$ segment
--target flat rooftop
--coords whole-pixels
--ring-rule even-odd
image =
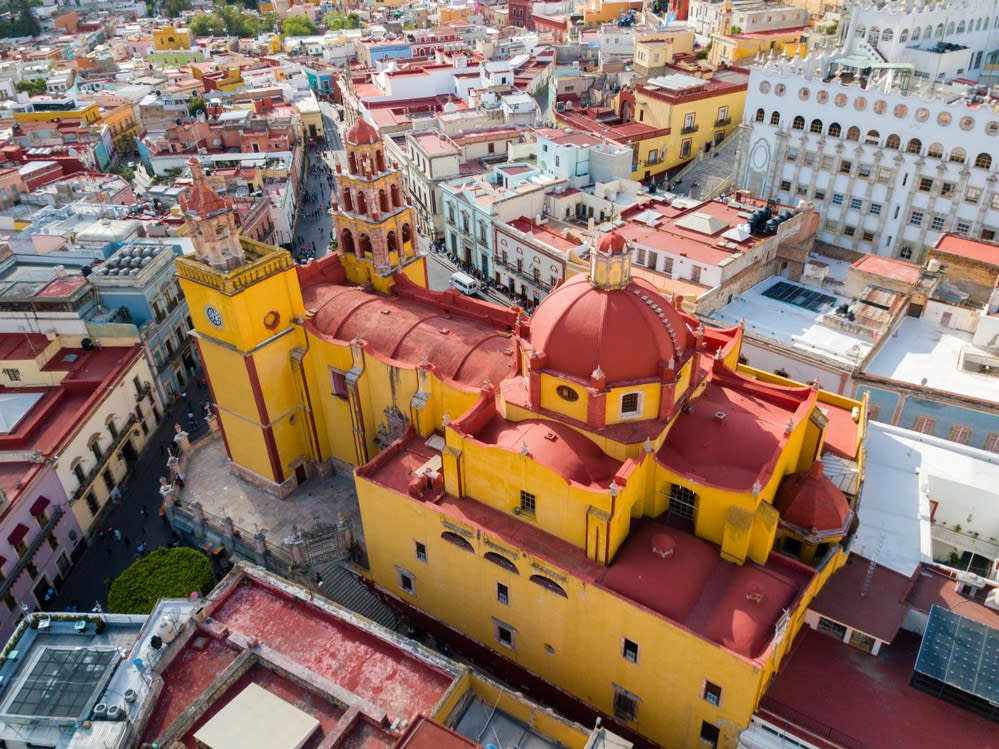
[[[797,731],[802,737],[835,735],[839,737],[838,746],[865,746],[880,749],[905,749],[957,746],[970,749],[993,749],[999,745],[996,724],[909,686],[920,642],[919,635],[902,630],[890,645],[881,648],[878,656],[872,656],[807,627],[802,630],[763,699],[757,714],[781,727],[787,720],[809,731]]]
[[[866,374],[883,377],[903,383],[923,386],[938,390],[995,402],[999,391],[999,378],[963,369],[959,364],[967,354],[977,354],[989,359],[995,358],[994,353],[977,347],[972,342],[972,334],[942,326],[930,320],[906,317],[898,328],[896,334],[889,338],[865,369]]]
[[[937,446],[934,438],[871,420],[867,423],[865,479],[858,507],[860,524],[853,543],[855,553],[876,558],[877,562],[906,577],[911,576],[920,563],[932,560],[932,547],[929,498],[921,484],[921,476],[934,472],[967,474],[976,459],[957,452],[961,446],[951,442]],[[991,466],[994,476],[992,486],[999,485],[999,466]],[[990,466],[982,460],[982,469]]]
[[[872,349],[871,341],[822,324],[822,317],[829,312],[829,307],[816,311],[766,296],[765,292],[779,282],[824,294],[833,298],[831,305],[835,307],[853,300],[837,295],[827,289],[772,277],[752,287],[712,315],[713,319],[731,325],[744,321],[747,335],[771,340],[852,368],[865,358]]]

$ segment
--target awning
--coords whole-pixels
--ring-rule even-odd
[[[213,543],[211,540],[207,538],[198,543],[198,547],[213,556],[220,554],[225,550],[221,545]]]
[[[8,537],[8,541],[12,546],[16,546],[22,542],[30,530],[26,525],[19,523],[14,529]]]
[[[29,511],[32,516],[37,517],[42,515],[51,503],[47,497],[39,496],[31,506]]]

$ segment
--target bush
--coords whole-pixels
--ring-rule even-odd
[[[214,581],[211,563],[205,555],[192,548],[160,548],[129,566],[112,584],[109,594],[108,608],[110,612],[130,614],[149,614],[161,598],[188,598],[194,590],[204,595],[212,588]]]

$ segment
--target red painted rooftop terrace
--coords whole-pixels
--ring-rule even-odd
[[[464,749],[479,745],[467,738],[480,712],[496,705],[484,697],[499,687],[434,652],[313,595],[301,587],[243,563],[218,586],[195,617],[152,667],[154,680],[160,679],[156,702],[137,728],[143,744],[198,749],[206,745],[206,734],[231,735],[254,721],[253,700],[263,700],[285,717],[274,740],[305,749]],[[532,746],[554,746],[538,730],[519,727],[520,734],[531,733]],[[503,708],[486,723],[502,731]],[[547,719],[562,720],[545,709],[532,706]],[[258,735],[253,737],[253,746],[263,746]],[[578,727],[583,745],[587,731]]]

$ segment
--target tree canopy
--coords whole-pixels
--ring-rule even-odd
[[[246,10],[242,4],[229,4],[220,2],[215,4],[211,12],[195,14],[188,27],[195,36],[234,36],[242,38],[251,38],[274,29],[276,18],[274,14],[261,15],[253,11]]]
[[[15,82],[15,90],[18,92],[25,92],[32,96],[45,93],[47,89],[46,80],[42,78],[27,80]]]
[[[207,112],[206,100],[201,96],[197,96],[192,98],[188,106],[188,111],[191,116],[195,116],[200,112]]]
[[[304,16],[295,15],[287,17],[283,20],[281,26],[283,35],[287,37],[310,36],[318,33],[318,28],[311,20]]]
[[[162,6],[163,13],[170,18],[176,18],[180,16],[183,11],[191,10],[192,6],[191,0],[165,0]]]
[[[336,11],[331,11],[322,16],[322,24],[329,30],[354,29],[360,28],[361,24],[360,18],[356,13],[352,13],[345,15]]]
[[[215,583],[210,560],[205,555],[191,548],[159,548],[130,566],[113,582],[109,594],[108,605],[110,612],[132,614],[149,614],[161,598],[188,598],[193,591],[205,595]]]
[[[10,38],[36,36],[40,33],[41,29],[40,23],[31,8],[39,3],[32,0],[7,0],[4,9],[8,15],[0,20],[0,38]]]

